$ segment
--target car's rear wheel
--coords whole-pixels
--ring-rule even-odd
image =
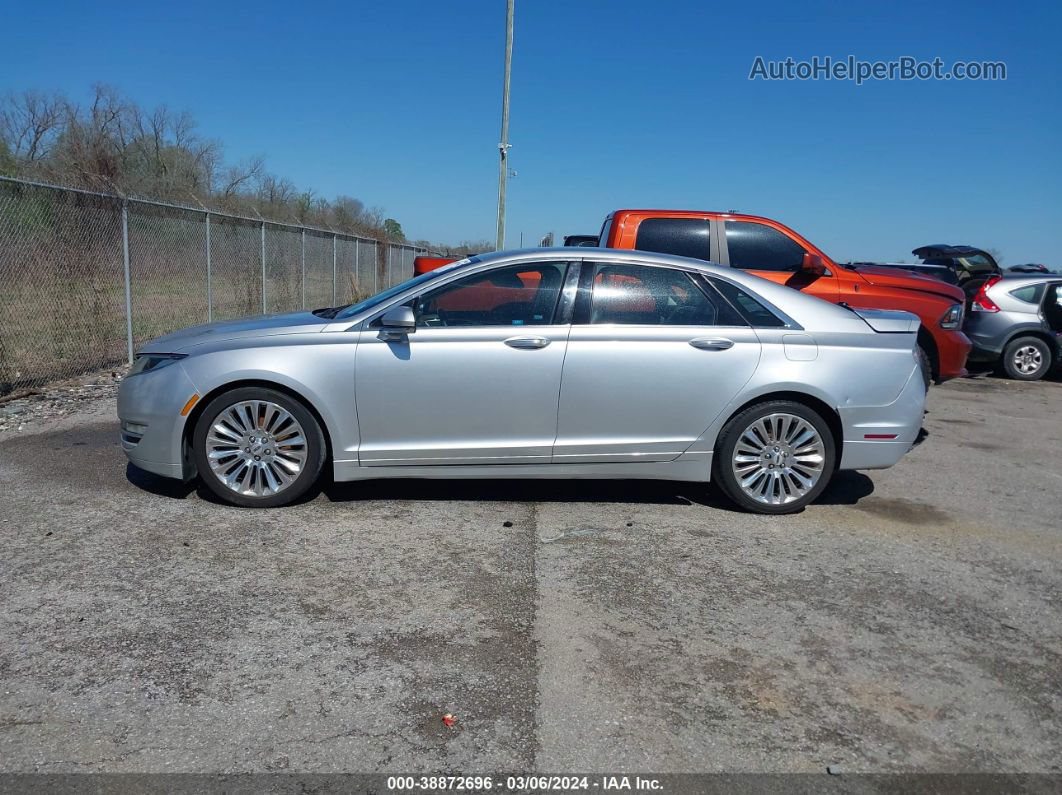
[[[827,422],[814,410],[795,401],[773,400],[751,406],[729,420],[720,433],[713,461],[713,478],[725,494],[740,507],[753,512],[768,514],[781,514],[799,511],[819,496],[832,477],[835,461],[835,443]]]
[[[220,395],[209,403],[200,416],[194,431],[193,452],[201,480],[208,489],[224,501],[244,507],[276,507],[290,503],[306,493],[318,480],[326,458],[326,444],[319,424],[313,415],[301,402],[279,391],[262,387],[241,387]]]
[[[1042,379],[1051,367],[1052,361],[1050,349],[1044,341],[1036,337],[1027,336],[1015,339],[1006,346],[1003,353],[1002,362],[1004,372],[1010,377],[1017,380],[1032,381]]]

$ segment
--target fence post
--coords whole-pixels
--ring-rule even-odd
[[[333,269],[332,290],[332,304],[333,306],[337,305],[337,236],[333,233],[332,271]]]
[[[305,227],[301,231],[301,248],[300,252],[301,272],[301,306],[304,310],[306,307],[306,297],[305,292],[306,274],[305,251]]]
[[[261,268],[262,290],[262,313],[267,314],[266,270],[265,235],[266,230],[264,221],[261,222],[261,237],[260,252]]]
[[[206,246],[206,282],[208,309],[208,323],[212,321],[212,301],[213,297],[212,290],[212,265],[211,242],[211,224],[210,213],[206,212],[205,240]]]
[[[380,259],[380,244],[379,240],[375,240],[374,265],[373,275],[374,289],[374,294],[379,293],[378,283]]]
[[[122,225],[123,259],[126,320],[127,351],[129,364],[132,365],[134,356],[131,291],[130,257],[128,227],[128,203],[123,198],[121,211]]]
[[[360,238],[354,238],[355,246],[355,266],[354,270],[355,278],[355,285],[358,291],[360,297],[360,249]]]

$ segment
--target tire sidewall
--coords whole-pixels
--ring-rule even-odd
[[[753,512],[773,515],[793,513],[801,510],[816,499],[829,484],[836,468],[836,444],[829,426],[819,413],[801,403],[784,400],[773,400],[754,405],[736,415],[725,424],[720,434],[713,458],[713,478],[729,499],[742,509]],[[770,505],[758,502],[745,494],[732,470],[731,463],[734,450],[742,432],[755,420],[773,413],[786,413],[801,417],[810,423],[820,435],[825,450],[823,474],[819,481],[808,494],[796,502],[780,505]]]
[[[319,423],[312,413],[298,400],[282,392],[264,387],[241,387],[229,391],[213,399],[199,416],[192,437],[192,450],[201,483],[212,493],[225,502],[243,507],[268,508],[286,505],[298,499],[317,484],[326,460],[326,443]],[[293,484],[278,494],[262,498],[250,497],[234,492],[219,481],[210,468],[206,452],[206,439],[209,429],[219,414],[233,404],[249,400],[269,401],[279,405],[291,413],[302,426],[307,443],[307,460],[302,472]]]
[[[1042,379],[1052,367],[1053,359],[1048,345],[1042,340],[1036,337],[1020,337],[1008,343],[1004,351],[1003,358],[1003,369],[1007,376],[1015,380],[1028,381],[1034,381]],[[1014,368],[1013,355],[1017,348],[1031,345],[1040,350],[1043,360],[1043,364],[1040,369],[1033,373],[1029,374],[1022,373]]]

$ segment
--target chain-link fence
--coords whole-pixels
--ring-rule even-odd
[[[126,361],[142,341],[193,324],[244,316],[343,304],[362,299],[413,276],[413,258],[423,250],[321,229],[227,215],[211,211],[64,188],[0,177],[0,390],[33,386]]]

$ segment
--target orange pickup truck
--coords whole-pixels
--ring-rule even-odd
[[[645,250],[697,258],[737,268],[836,303],[858,308],[895,309],[910,311],[922,319],[917,338],[927,385],[931,379],[939,383],[966,374],[965,363],[972,344],[962,331],[965,295],[960,287],[900,269],[868,265],[840,265],[800,235],[777,221],[757,216],[716,212],[619,209],[606,217],[599,239],[600,247]]]

